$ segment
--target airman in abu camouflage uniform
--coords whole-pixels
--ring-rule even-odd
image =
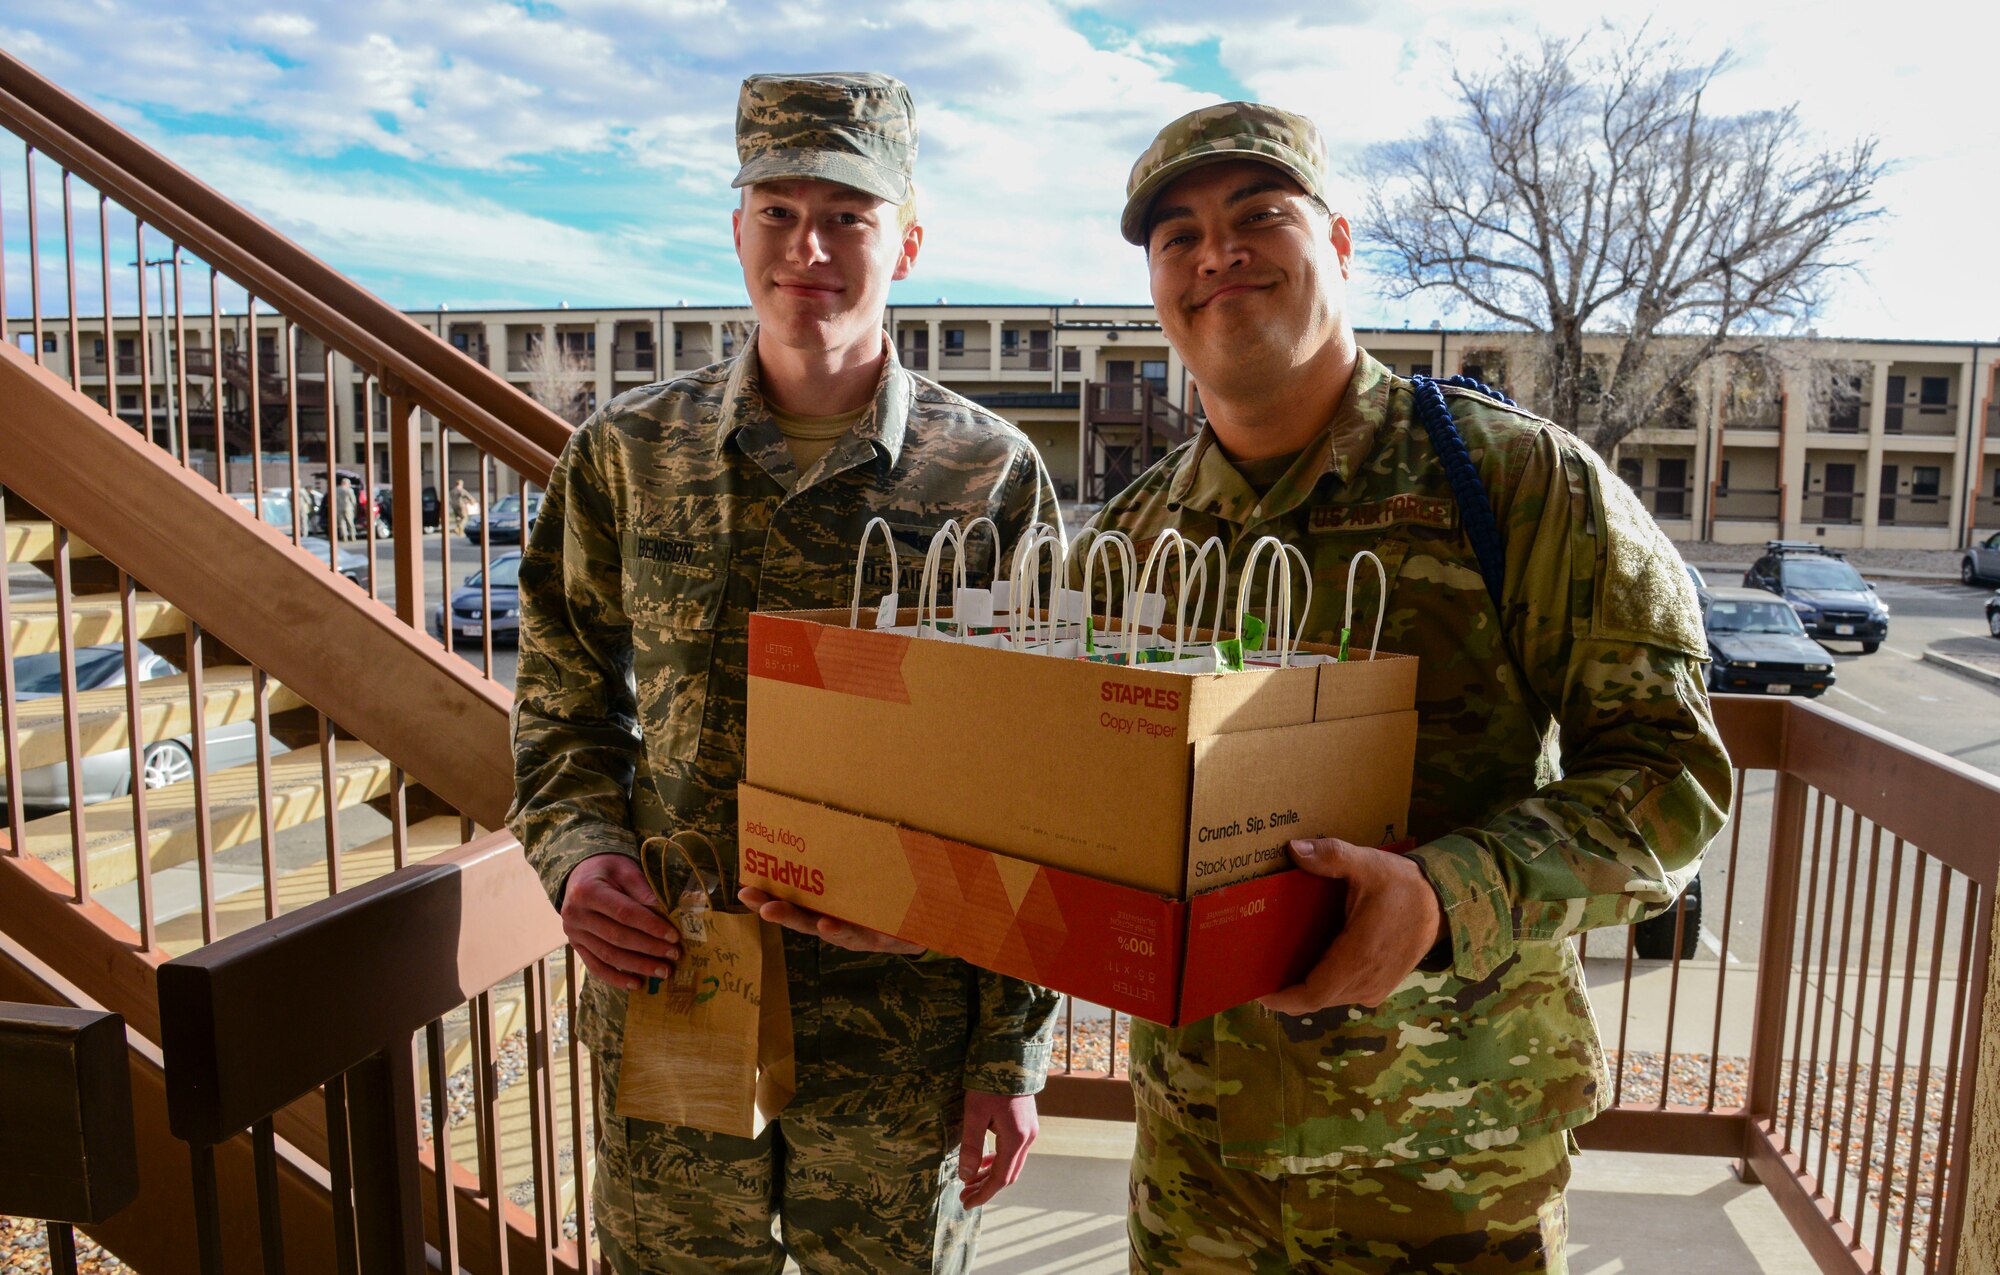
[[[901,368],[881,327],[889,281],[905,274],[922,238],[909,213],[916,138],[908,90],[885,75],[752,77],[739,106],[738,249],[760,325],[734,360],[623,395],[586,422],[563,451],[521,566],[522,634],[515,716],[516,800],[509,821],[543,880],[588,971],[580,1022],[601,1078],[595,1194],[599,1241],[614,1271],[778,1272],[788,1252],[807,1271],[963,1270],[970,1260],[980,1204],[1012,1179],[1034,1133],[1033,1097],[1045,1075],[1056,998],[1041,989],[834,925],[783,934],[799,1086],[792,1102],[756,1141],[616,1117],[625,990],[671,966],[679,937],[656,911],[634,858],[640,838],[687,828],[705,833],[733,877],[736,788],[743,770],[749,613],[846,605],[857,544],[870,517],[886,517],[915,561],[944,520],[991,516],[1009,538],[1055,513],[1054,495],[1025,436],[971,403]],[[829,436],[785,425],[850,421]],[[980,1160],[989,1129],[1001,1144],[993,1163]]]
[[[1638,920],[1674,900],[1725,817],[1732,779],[1703,688],[1704,635],[1678,556],[1623,483],[1572,433],[1471,391],[1445,391],[1503,533],[1505,571],[1497,607],[1489,596],[1440,460],[1413,414],[1413,386],[1358,349],[1342,308],[1352,247],[1346,222],[1327,210],[1323,143],[1307,119],[1241,102],[1198,111],[1168,126],[1132,170],[1122,232],[1145,249],[1161,324],[1199,384],[1211,423],[1109,502],[1094,522],[1147,541],[1168,526],[1196,540],[1219,534],[1237,571],[1255,537],[1271,533],[1304,549],[1315,577],[1307,640],[1339,641],[1350,562],[1364,549],[1380,557],[1388,582],[1382,649],[1418,656],[1419,737],[1409,829],[1420,845],[1406,857],[1332,840],[1292,843],[1301,867],[1349,880],[1348,926],[1303,985],[1178,1030],[1135,1021],[1131,1052],[1140,1123],[1130,1226],[1135,1270],[1561,1271],[1570,1130],[1606,1106],[1608,1073],[1570,935]],[[1383,594],[1365,561],[1356,579],[1355,645],[1367,643]]]

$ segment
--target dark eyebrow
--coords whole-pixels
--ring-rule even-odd
[[[1225,206],[1232,207],[1260,195],[1275,192],[1285,192],[1295,189],[1290,184],[1280,179],[1263,179],[1248,184],[1234,191],[1225,201]],[[1170,206],[1153,210],[1148,231],[1169,220],[1192,216],[1192,209],[1186,206]]]

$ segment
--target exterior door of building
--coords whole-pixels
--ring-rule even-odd
[[[1906,377],[1899,375],[1891,375],[1886,378],[1885,405],[1885,432],[1898,433],[1903,432],[1904,418],[1904,403],[1906,392]]]
[[[1852,463],[1829,463],[1826,468],[1822,506],[1822,520],[1831,523],[1848,523],[1854,520],[1853,502],[1855,467]]]
[[[1878,497],[1878,521],[1884,525],[1895,525],[1899,479],[1899,466],[1892,464],[1884,464],[1881,469]]]
[[[1657,488],[1654,505],[1655,518],[1687,518],[1687,460],[1683,458],[1663,458],[1657,461]]]
[[[1105,363],[1107,385],[1105,407],[1107,411],[1117,413],[1137,413],[1139,406],[1138,384],[1135,378],[1135,365],[1133,360],[1112,360]]]

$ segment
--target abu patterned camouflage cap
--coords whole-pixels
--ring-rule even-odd
[[[1260,161],[1283,170],[1323,204],[1328,203],[1326,149],[1318,128],[1306,117],[1258,103],[1232,102],[1196,109],[1164,127],[1131,169],[1120,229],[1125,239],[1140,246],[1146,242],[1150,207],[1161,190],[1191,169],[1210,163],[1242,159]]]
[[[910,196],[917,145],[913,100],[904,83],[880,73],[827,73],[803,75],[759,75],[746,78],[741,88],[736,126],[737,148],[742,167],[731,185],[737,187],[778,180],[815,179],[843,184],[899,206]]]

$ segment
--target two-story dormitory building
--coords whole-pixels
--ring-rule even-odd
[[[1789,357],[1751,367],[1714,362],[1667,424],[1638,432],[1618,447],[1613,462],[1674,538],[1753,542],[1775,537],[1811,537],[1841,547],[1957,548],[1977,529],[2000,527],[2000,406],[1994,401],[1997,346],[1884,340],[1804,340],[1787,343]],[[1099,500],[1192,429],[1195,394],[1149,306],[936,304],[894,307],[889,318],[901,360],[1020,425],[1035,440],[1065,496]],[[290,338],[277,319],[260,315],[254,346],[239,313],[184,315],[179,323],[148,322],[143,347],[137,318],[115,319],[108,350],[101,319],[80,318],[74,353],[67,319],[45,319],[39,337],[42,360],[135,424],[148,417],[165,438],[186,437],[197,465],[212,466],[217,440],[215,342],[221,345],[221,435],[233,465],[248,466],[248,404],[254,363],[266,447],[280,452],[295,418],[305,455],[324,459],[330,400],[336,464],[361,465],[365,391],[353,367],[305,336],[288,364]],[[413,320],[523,389],[530,389],[539,348],[555,347],[572,354],[581,410],[628,389],[729,356],[751,317],[746,307],[410,312]],[[1472,373],[1505,383],[1506,340],[1489,331],[1363,330],[1362,344],[1398,372]],[[435,422],[422,419],[425,473],[443,489],[473,462],[444,450],[449,473],[438,481]],[[26,319],[7,325],[20,349],[38,341]],[[1844,382],[1844,393],[1806,392],[1805,382]],[[378,472],[387,473],[386,441],[377,432]]]

